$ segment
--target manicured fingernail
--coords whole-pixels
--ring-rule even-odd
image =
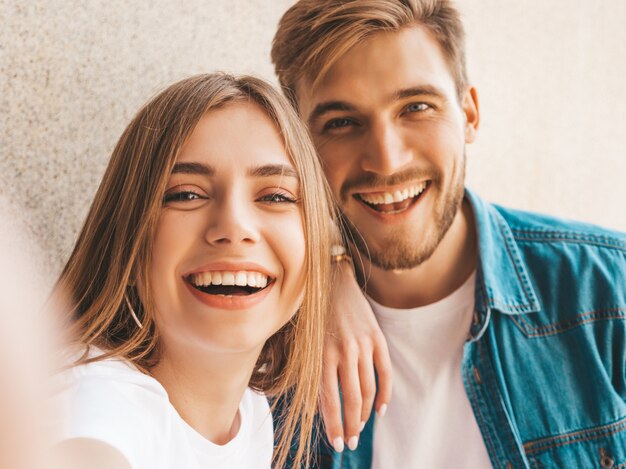
[[[367,422],[362,421],[364,422],[361,422],[359,433],[362,432],[365,427],[366,423]]]
[[[358,445],[358,440],[359,440],[358,436],[352,436],[348,441],[348,448],[352,451],[356,450],[356,449]]]
[[[381,405],[377,413],[377,416],[380,418],[384,417],[385,414],[387,410],[387,404],[382,404],[384,405]]]
[[[336,437],[333,441],[333,447],[336,452],[339,453],[343,452],[344,448],[344,442],[342,438],[340,437]]]

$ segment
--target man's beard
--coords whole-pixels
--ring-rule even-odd
[[[367,229],[360,230],[349,221],[346,216],[342,213],[342,221],[350,241],[354,243],[361,254],[373,265],[384,270],[404,270],[413,268],[418,266],[430,258],[434,253],[452,224],[463,200],[464,194],[465,164],[465,154],[460,168],[461,172],[455,179],[448,191],[444,192],[444,198],[440,206],[435,207],[435,216],[434,225],[428,232],[428,237],[422,240],[416,239],[411,230],[410,226],[405,230],[398,230],[392,233],[379,243],[380,247],[376,248],[367,245],[365,238],[361,233]]]

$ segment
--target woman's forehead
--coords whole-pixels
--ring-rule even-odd
[[[197,162],[217,169],[221,167],[234,166],[247,170],[252,167],[271,165],[278,165],[293,166],[280,131],[273,120],[261,106],[253,102],[234,102],[219,108],[210,110],[202,116],[182,147],[176,163]]]

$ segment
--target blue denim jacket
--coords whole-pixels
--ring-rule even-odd
[[[593,226],[490,205],[468,190],[465,195],[473,207],[479,239],[479,260],[475,298],[475,318],[464,351],[462,370],[465,387],[494,468],[626,468],[626,235]],[[367,468],[371,467],[374,417],[362,432],[358,449],[337,454],[321,442],[316,466],[336,468]]]

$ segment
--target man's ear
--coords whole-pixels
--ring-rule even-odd
[[[465,143],[473,143],[476,138],[480,119],[478,97],[476,88],[472,86],[467,88],[463,96],[462,103],[462,107],[465,118]]]

